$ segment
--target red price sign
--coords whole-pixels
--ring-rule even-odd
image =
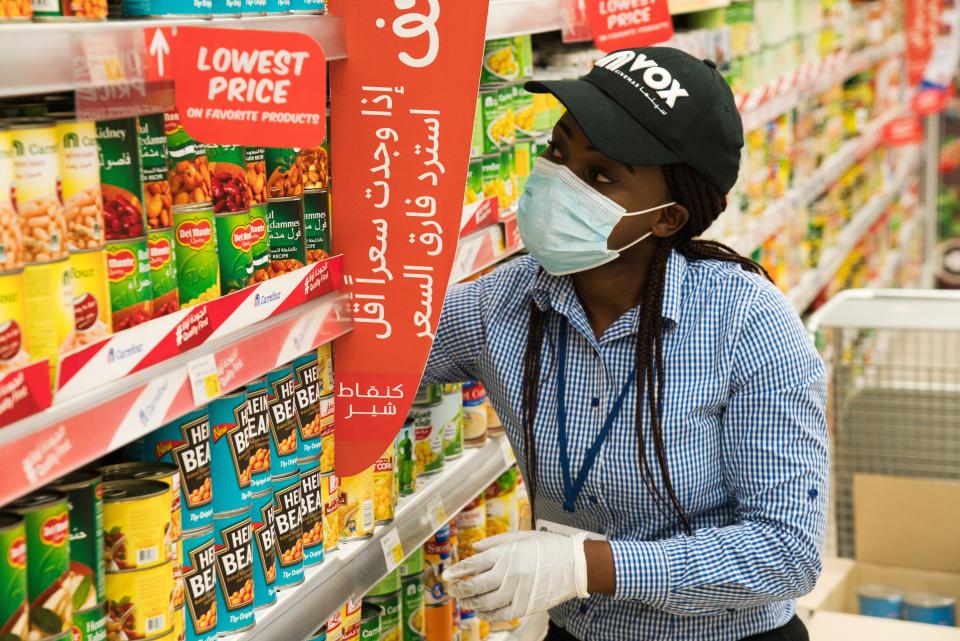
[[[941,112],[945,109],[949,97],[947,91],[936,89],[929,89],[915,93],[911,100],[911,107],[914,113],[919,116],[923,116]]]
[[[210,143],[281,147],[303,147],[321,144],[326,135],[326,57],[318,43],[305,34],[295,33],[179,26],[177,32],[173,58],[176,83],[176,103],[184,128],[195,138]]]
[[[934,42],[939,33],[940,26],[941,0],[907,0],[906,5],[905,35],[906,41],[906,57],[908,81],[911,85],[919,85],[923,78],[925,70],[933,52]]]
[[[649,46],[666,41],[673,35],[674,30],[667,0],[587,0],[587,15],[595,45],[604,52],[610,52],[618,49]]]
[[[884,126],[882,136],[885,145],[890,146],[903,146],[917,144],[922,141],[923,133],[922,123],[917,116],[911,115],[893,119]]]

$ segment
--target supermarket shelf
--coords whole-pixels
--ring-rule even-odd
[[[223,337],[210,340],[195,348],[110,384],[107,389],[97,389],[53,406],[46,410],[0,429],[0,449],[9,465],[0,479],[0,505],[122,446],[201,405],[193,397],[188,368],[201,361],[214,362],[221,388],[225,391],[241,386],[295,357],[350,331],[351,323],[346,294],[333,292]]]
[[[919,216],[916,216],[901,229],[900,236],[899,248],[893,252],[884,263],[882,271],[866,286],[870,289],[881,289],[895,286],[894,280],[903,263],[913,237],[921,227],[922,222]]]
[[[454,282],[461,282],[494,266],[503,261],[524,251],[526,249],[521,245],[516,247],[509,249],[504,253],[486,261],[482,261],[473,267],[471,272],[463,276]]]
[[[362,541],[342,543],[340,549],[330,555],[316,568],[307,569],[305,581],[296,588],[278,593],[277,604],[257,613],[256,625],[244,633],[228,637],[229,641],[304,641],[348,599],[363,595],[388,573],[385,550],[390,550],[399,542],[405,557],[420,546],[439,528],[513,464],[514,458],[505,437],[490,438],[484,447],[467,450],[461,458],[448,463],[441,472],[433,476],[420,478],[417,493],[400,499],[396,518],[391,524],[378,527],[373,537]]]
[[[510,36],[528,33],[536,33],[560,30],[563,25],[560,4],[560,0],[490,0],[486,34],[486,39]]]
[[[147,28],[179,25],[292,32],[303,33],[312,37],[320,43],[328,60],[346,58],[346,41],[341,17],[296,15],[235,18],[221,18],[209,20],[169,19],[123,20],[95,22],[18,23],[0,25],[0,97],[68,91],[90,87],[93,83],[77,81],[74,76],[77,59],[78,42],[85,37],[95,37],[99,42],[111,38],[117,43],[119,52],[126,53],[135,36]],[[23,52],[34,52],[33,64],[24,64]]]
[[[669,5],[671,15],[676,15],[726,7],[731,4],[730,0],[672,0]]]
[[[521,625],[516,629],[512,631],[506,632],[493,633],[489,636],[488,641],[543,641],[547,634],[548,630],[549,618],[546,613],[538,613],[527,616],[523,619]]]

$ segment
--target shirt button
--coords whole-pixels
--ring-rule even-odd
[[[595,408],[599,407],[600,403],[600,401],[599,397],[592,397],[591,401],[591,405],[594,409]]]

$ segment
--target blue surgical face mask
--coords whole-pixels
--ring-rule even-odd
[[[538,157],[528,178],[518,206],[518,225],[522,240],[527,249],[550,274],[559,276],[588,270],[613,261],[625,250],[641,242],[653,233],[648,232],[620,249],[609,249],[607,245],[610,233],[622,217],[646,214],[674,204],[670,202],[641,211],[631,212],[589,186],[566,167]]]

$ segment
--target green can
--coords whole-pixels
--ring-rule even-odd
[[[364,601],[361,610],[360,632],[359,637],[360,641],[380,641],[381,637],[381,623],[383,614],[383,610],[380,606]]]
[[[246,166],[245,147],[236,145],[206,145],[207,158],[210,170],[213,207],[214,213],[236,212],[249,210],[250,200],[246,177]]]
[[[185,130],[180,122],[179,113],[174,109],[163,114],[165,132],[169,156],[168,171],[169,186],[174,208],[194,206],[211,203],[211,178],[205,146],[192,138]]]
[[[194,208],[174,211],[174,251],[180,304],[181,308],[191,306],[218,298],[220,294],[219,262],[215,229],[215,218],[212,210],[207,205]]]
[[[267,228],[268,232],[271,276],[288,272],[303,266],[306,262],[306,253],[304,235],[304,203],[302,196],[268,201],[268,211]]]
[[[168,153],[162,113],[141,115],[137,119],[138,145],[140,157],[140,170],[144,201],[144,209],[148,229],[171,226],[172,199],[168,179]]]
[[[471,158],[468,167],[468,173],[464,201],[465,205],[473,203],[483,198],[482,163],[481,159],[477,158]]]
[[[215,218],[217,238],[217,253],[219,258],[220,280],[220,293],[224,295],[242,289],[251,283],[253,275],[253,264],[252,253],[253,235],[250,229],[250,210],[216,214]]]
[[[499,120],[504,115],[499,102],[497,89],[487,89],[480,91],[479,96],[482,115],[482,126],[483,136],[482,155],[499,153],[500,143],[500,137],[499,133],[506,125]]]
[[[402,641],[423,641],[425,637],[424,625],[425,615],[424,595],[423,572],[402,577],[401,611],[402,615]]]
[[[444,432],[443,439],[445,455],[445,459],[453,459],[463,454],[464,448],[463,423],[462,392],[462,383],[442,384],[442,392],[443,424]]]
[[[143,202],[144,198],[138,144],[139,139],[136,119],[132,118],[96,121],[101,186],[103,199],[105,235],[106,240],[127,239],[143,236],[146,232],[146,222]]]
[[[533,74],[534,60],[531,34],[515,35],[515,42],[514,47],[520,76],[526,78],[532,77]]]
[[[434,405],[442,400],[442,387],[438,384],[425,383],[420,385],[413,401],[413,405],[420,406]]]
[[[174,232],[172,227],[150,230],[147,238],[148,254],[153,301],[152,308],[152,317],[157,318],[179,310],[180,306],[175,256],[174,255]]]
[[[299,160],[300,148],[279,148],[273,147],[265,149],[265,162],[267,178],[267,191],[268,199],[285,198],[303,195],[303,176]]]
[[[481,172],[482,192],[485,197],[492,196],[505,196],[506,192],[501,177],[501,156],[498,149],[497,152],[493,154],[485,156],[481,159]]]
[[[415,426],[413,421],[407,420],[398,433],[396,449],[397,459],[397,466],[398,490],[400,495],[409,495],[415,492],[417,485],[417,470],[415,448]]]
[[[500,180],[503,185],[508,205],[509,207],[515,202],[519,195],[516,187],[516,178],[514,166],[514,147],[512,144],[502,147],[501,151],[500,172]],[[505,201],[501,201],[502,208]]]
[[[382,596],[398,592],[401,588],[401,575],[399,566],[385,576],[380,582],[367,592],[366,597]]]
[[[498,126],[496,133],[501,148],[506,145],[512,145],[516,134],[515,109],[514,111],[516,85],[505,85],[497,88],[498,115]]]
[[[44,637],[70,631],[71,604],[61,601],[56,609],[43,607],[51,589],[65,579],[70,568],[69,521],[69,511],[66,494],[55,490],[43,489],[18,499],[7,507],[24,517],[27,554],[27,588],[30,610],[31,636]]]
[[[72,641],[105,641],[107,636],[106,627],[106,604],[102,603],[92,608],[81,611],[74,611],[73,615],[72,634]]]
[[[67,494],[70,526],[70,558],[72,571],[82,576],[73,591],[73,601],[74,611],[94,609],[105,601],[104,582],[103,510],[103,480],[100,474],[92,471],[79,470],[68,474],[52,484],[51,488]]]
[[[330,235],[329,194],[327,190],[307,191],[304,196],[304,231],[307,262],[313,263],[330,257]]]
[[[532,139],[525,137],[518,137],[515,142],[513,151],[514,167],[514,174],[516,182],[516,192],[518,200],[520,195],[524,191],[526,182],[531,170],[535,158],[534,151],[535,146]]]
[[[516,41],[512,36],[487,40],[484,46],[483,61],[480,80],[481,84],[498,83],[517,79],[520,74],[520,66],[517,60]]]
[[[250,211],[251,255],[255,282],[266,280],[267,270],[270,261],[269,242],[267,231],[268,207],[266,203],[259,203],[251,206]]]
[[[0,512],[0,587],[3,591],[3,599],[0,599],[0,630],[4,630],[9,637],[9,641],[23,641],[27,635],[28,623],[27,594],[27,550],[24,520],[21,515],[10,512]]]
[[[470,153],[471,157],[478,157],[484,154],[483,147],[484,130],[483,121],[483,109],[481,97],[478,93],[475,110],[473,127],[471,139]]]
[[[376,596],[368,596],[364,598],[364,603],[381,608],[380,627],[381,639],[400,639],[402,634],[402,592],[398,578],[398,589],[388,594]]]
[[[400,573],[402,578],[414,575],[420,575],[424,570],[424,563],[423,546],[418,546],[399,566]]]
[[[112,327],[115,333],[149,320],[152,316],[152,302],[153,298],[147,237],[142,237],[123,240],[107,241],[105,251],[111,303]]]

